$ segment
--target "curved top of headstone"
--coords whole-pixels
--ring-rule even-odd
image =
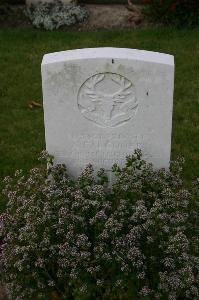
[[[174,59],[173,55],[166,54],[157,52],[125,48],[103,47],[98,48],[87,48],[71,50],[57,52],[46,54],[43,58],[42,65],[66,61],[70,61],[80,59],[112,58],[115,59],[131,59],[138,60],[155,63],[169,65],[174,66]]]

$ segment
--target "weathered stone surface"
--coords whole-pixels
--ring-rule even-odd
[[[95,48],[91,49],[80,49],[48,54],[44,56],[42,64],[42,74],[46,143],[46,147],[49,153],[55,156],[55,161],[65,163],[71,175],[78,176],[87,163],[92,163],[96,169],[102,167],[109,171],[114,162],[123,165],[126,154],[132,154],[135,148],[141,148],[145,158],[157,168],[169,166],[171,141],[173,92],[174,78],[174,61],[173,56],[165,54],[139,50],[114,48]]]

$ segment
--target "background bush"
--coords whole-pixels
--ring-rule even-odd
[[[185,27],[190,26],[198,26],[199,24],[199,5],[198,0],[143,0],[144,3],[147,4],[147,8],[145,11],[146,15],[151,19],[156,22],[159,22],[167,24],[173,24],[183,26]]]
[[[67,4],[69,5],[64,4],[60,1],[56,0],[58,1],[48,3],[44,3],[40,2],[38,4],[32,5],[26,9],[26,14],[30,19],[33,25],[37,28],[43,28],[47,30],[53,30],[65,25],[70,26],[75,24],[79,22],[83,22],[87,18],[89,14],[86,8],[72,4]]]
[[[191,189],[187,190],[180,176],[182,169],[182,164],[180,160],[172,163],[170,171],[163,170],[153,170],[151,165],[142,160],[141,152],[137,150],[134,155],[128,157],[124,168],[120,169],[116,164],[112,169],[116,177],[116,181],[111,191],[107,185],[107,176],[102,168],[98,173],[98,178],[94,177],[92,166],[88,165],[79,178],[74,181],[68,176],[65,166],[61,165],[53,166],[52,158],[43,153],[43,158],[47,159],[49,169],[41,168],[32,169],[26,177],[22,171],[16,171],[14,178],[6,177],[4,193],[8,200],[7,211],[1,215],[0,227],[2,243],[0,261],[2,270],[1,281],[7,284],[9,293],[12,299],[71,299],[79,300],[108,299],[112,300],[139,299],[198,299],[197,276],[199,267],[198,254],[198,207],[197,201],[198,185],[193,185]]]

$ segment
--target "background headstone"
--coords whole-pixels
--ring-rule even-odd
[[[54,156],[56,163],[65,163],[71,175],[76,177],[88,163],[92,163],[95,169],[104,168],[110,171],[113,164],[117,163],[122,166],[125,160],[126,155],[133,153],[134,149],[140,148],[146,160],[153,163],[156,168],[164,167],[168,168],[170,159],[174,74],[174,59],[171,55],[139,50],[119,48],[95,48],[91,49],[80,49],[48,54],[44,56],[42,64],[42,75],[45,127],[46,147],[47,151]]]

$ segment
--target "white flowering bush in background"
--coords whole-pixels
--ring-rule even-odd
[[[29,8],[28,6],[25,12],[25,13],[30,19],[33,25],[37,28],[43,28],[47,30],[53,30],[65,25],[70,26],[80,22],[82,22],[88,18],[88,11],[83,7],[73,4],[64,4],[60,1],[54,1],[52,2],[40,2],[34,5],[32,4]]]
[[[197,183],[187,190],[180,176],[183,162],[179,160],[171,164],[171,170],[154,170],[151,165],[142,160],[141,152],[137,149],[132,156],[127,157],[125,168],[120,169],[117,165],[112,166],[116,179],[111,191],[107,187],[107,179],[104,169],[99,170],[97,180],[93,174],[92,166],[88,165],[77,181],[70,178],[64,165],[53,165],[51,157],[43,153],[43,157],[47,160],[49,166],[48,170],[43,167],[30,170],[29,174],[25,176],[22,171],[16,171],[14,178],[6,177],[5,182],[4,194],[8,199],[7,209],[1,216],[1,248],[0,252],[1,274],[1,281],[6,285],[10,299],[52,299],[85,300],[102,299],[106,300],[149,299],[167,299],[171,300],[190,299],[198,299],[198,271],[199,267],[198,250],[198,187]]]

